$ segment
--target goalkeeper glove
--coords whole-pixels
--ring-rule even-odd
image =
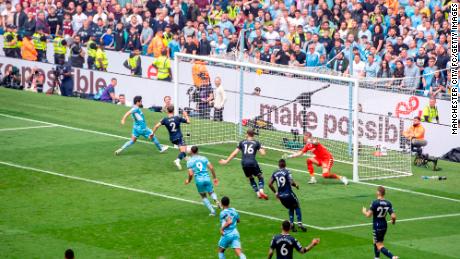
[[[290,155],[286,153],[287,154],[283,154],[282,158],[285,159],[291,158],[291,156]]]

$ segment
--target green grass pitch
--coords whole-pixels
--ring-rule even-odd
[[[42,95],[0,88],[0,258],[62,258],[66,248],[73,248],[78,258],[217,258],[217,243],[220,236],[218,218],[208,216],[207,209],[201,204],[194,183],[185,187],[186,171],[177,171],[172,162],[177,155],[177,150],[171,149],[162,155],[152,145],[141,141],[116,158],[112,153],[125,142],[131,131],[131,121],[122,127],[119,121],[128,108],[78,99]],[[344,186],[336,181],[320,179],[317,185],[308,185],[304,159],[287,161],[301,189],[296,192],[300,200],[305,224],[310,225],[308,233],[294,233],[304,246],[314,237],[321,237],[321,243],[306,256],[310,258],[373,258],[372,238],[370,220],[361,215],[361,206],[368,206],[375,196],[376,185],[388,185],[387,198],[393,203],[400,221],[388,228],[385,244],[392,252],[402,258],[460,258],[460,164],[440,162],[441,172],[434,173],[428,169],[414,168],[414,176],[361,183]],[[217,165],[218,160],[232,152],[234,144],[204,146],[200,148],[215,166],[221,184],[215,188],[219,197],[229,196],[233,207],[241,211],[241,221],[239,228],[243,249],[248,258],[266,258],[271,237],[280,231],[280,219],[287,219],[287,212],[271,193],[268,201],[258,200],[244,176],[237,159],[226,166]],[[267,179],[281,154],[269,151],[266,157],[259,157]],[[351,178],[351,166],[336,163],[334,170]],[[435,174],[447,176],[447,181],[422,180],[420,176]],[[159,115],[145,110],[147,122],[152,125],[159,120]],[[162,129],[158,134],[161,142],[169,145],[166,132]],[[233,251],[227,251],[227,258],[235,258]]]

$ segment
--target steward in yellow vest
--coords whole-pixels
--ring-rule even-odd
[[[140,53],[139,49],[135,49],[130,55],[128,59],[125,61],[123,65],[128,69],[130,70],[132,76],[142,76],[142,69],[141,62]]]
[[[61,64],[61,65],[65,63],[65,56],[67,52],[67,44],[66,40],[61,37],[60,33],[57,33],[56,36],[53,41],[54,53],[54,59],[55,64]]]
[[[9,25],[7,26],[7,30],[8,31],[3,34],[4,42],[4,47],[3,49],[6,57],[19,58],[20,56],[18,41],[18,36],[16,32],[15,31],[15,26],[13,25]]]
[[[87,59],[88,69],[96,69],[95,64],[97,48],[97,45],[95,41],[94,42],[95,37],[92,35],[91,35],[89,40],[86,45],[88,55]]]
[[[34,46],[37,52],[37,60],[41,62],[47,62],[47,52],[46,54],[47,46],[47,39],[45,35],[43,34],[43,30],[40,28],[33,34],[32,38]]]
[[[171,64],[170,60],[167,55],[167,50],[163,49],[160,56],[154,60],[152,65],[156,68],[158,72],[157,75],[157,79],[160,80],[171,81]]]
[[[101,44],[99,44],[96,53],[95,65],[97,70],[102,71],[107,71],[108,63],[107,55],[106,54],[104,50],[104,46]]]

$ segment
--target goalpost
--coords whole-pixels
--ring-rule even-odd
[[[231,143],[236,143],[242,139],[247,128],[255,129],[258,139],[266,148],[288,153],[293,152],[303,147],[303,133],[308,131],[331,151],[336,161],[352,165],[353,181],[371,180],[412,175],[410,149],[401,136],[404,123],[388,114],[366,112],[366,105],[372,102],[373,96],[378,96],[379,91],[372,88],[372,83],[355,78],[309,72],[304,70],[250,63],[205,56],[199,56],[180,53],[176,53],[174,64],[174,101],[177,113],[187,111],[192,119],[191,125],[183,125],[184,141],[190,145],[205,145]],[[211,101],[218,93],[214,82],[217,77],[221,78],[222,84],[227,100],[223,109]],[[258,88],[260,92],[254,91]]]

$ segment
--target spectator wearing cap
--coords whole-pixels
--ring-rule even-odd
[[[405,78],[403,82],[403,83],[405,87],[410,89],[417,90],[419,86],[420,82],[420,71],[414,63],[414,59],[410,57],[406,59],[405,64],[406,62],[404,69]]]

